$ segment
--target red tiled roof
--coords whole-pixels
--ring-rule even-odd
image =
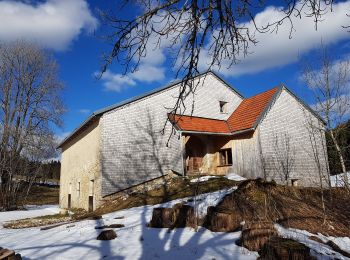
[[[192,116],[183,116],[176,115],[174,116],[169,116],[169,119],[178,126],[181,130],[186,131],[206,132],[221,133],[230,133],[228,126],[226,121],[207,118],[196,117]]]
[[[243,100],[241,103],[228,119],[227,121],[208,118],[204,118],[191,116],[169,115],[169,119],[175,124],[183,131],[209,132],[214,133],[229,133],[236,132],[242,130],[253,128],[258,119],[262,114],[279,88],[277,87],[262,93],[249,98]]]
[[[261,115],[279,88],[277,87],[272,89],[254,96],[243,100],[236,110],[232,114],[228,119],[227,122],[232,132],[253,128],[255,123]]]

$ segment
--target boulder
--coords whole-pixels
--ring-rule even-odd
[[[98,235],[97,240],[112,240],[116,238],[117,236],[116,232],[113,230],[105,230],[103,231]]]
[[[251,251],[259,251],[266,243],[271,237],[275,236],[279,235],[278,234],[274,227],[274,224],[271,222],[261,221],[263,222],[248,222],[243,225],[242,230],[241,240],[240,241],[241,245],[245,247]]]

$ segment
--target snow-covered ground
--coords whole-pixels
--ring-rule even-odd
[[[339,174],[331,176],[330,175],[331,186],[334,187],[343,187],[344,185],[344,172],[343,174]],[[347,175],[349,181],[350,179],[350,172],[347,172]]]
[[[202,182],[210,180],[208,179],[218,178],[217,176],[213,176],[209,175],[207,176],[203,176],[196,178],[190,180],[191,183]]]
[[[38,228],[15,230],[0,228],[0,243],[2,247],[10,248],[19,253],[27,259],[144,259],[242,259],[256,259],[257,253],[235,245],[235,241],[240,238],[240,232],[228,233],[214,233],[201,227],[197,232],[190,228],[182,228],[173,230],[149,228],[145,225],[151,220],[153,207],[161,206],[168,207],[188,199],[182,199],[159,205],[138,207],[104,215],[102,220],[87,220],[42,231]],[[95,226],[119,223],[124,224],[125,228],[115,229],[119,237],[110,241],[101,241],[95,239],[101,230],[96,230]],[[200,208],[204,211],[209,204],[214,205],[230,190],[225,190],[209,194],[198,196]],[[125,219],[114,219],[121,216]]]
[[[327,237],[321,234],[313,234],[307,231],[289,228],[289,229],[284,228],[281,226],[276,224],[275,226],[280,236],[298,241],[308,246],[311,250],[311,254],[317,258],[322,260],[329,259],[350,259],[337,252],[327,245],[315,241],[310,239],[310,236],[316,236],[324,242],[328,242],[326,241],[331,240],[336,244],[343,250],[350,253],[350,237],[341,237],[337,238],[331,237]]]
[[[45,205],[41,206],[30,205],[26,206],[26,210],[11,211],[3,212],[0,211],[0,227],[4,221],[16,220],[20,219],[31,218],[46,215],[50,215],[57,214],[59,213],[59,209],[58,205]]]
[[[182,201],[193,206],[194,202],[191,198],[184,198],[162,204],[151,206],[136,207],[104,215],[102,220],[86,220],[57,227],[47,230],[41,230],[37,228],[20,229],[16,230],[0,228],[0,246],[12,249],[21,254],[24,259],[149,259],[179,259],[183,260],[190,259],[255,259],[259,256],[257,252],[252,252],[235,244],[241,233],[237,232],[228,233],[212,232],[201,227],[197,232],[190,228],[181,228],[170,231],[166,229],[147,228],[146,224],[151,220],[153,207],[170,207]],[[285,237],[293,238],[309,246],[318,259],[331,259],[335,257],[342,259],[347,259],[335,252],[329,247],[309,239],[312,234],[302,230],[286,229],[280,226],[276,225],[279,233]],[[27,211],[5,212],[0,213],[0,222],[14,219],[25,218],[33,216],[52,214],[59,212],[57,206],[30,207]],[[204,194],[197,196],[197,204],[201,215],[205,214],[208,206],[215,205],[227,194],[231,192],[236,188],[232,188],[211,193]],[[117,238],[110,241],[100,241],[95,239],[102,230],[96,230],[95,226],[114,224],[119,223],[126,226],[116,230]],[[340,246],[343,250],[350,251],[350,238],[334,238],[317,235],[320,239],[326,241],[330,239]]]

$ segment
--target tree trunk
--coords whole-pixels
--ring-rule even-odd
[[[334,135],[334,134],[333,130],[330,130],[330,134],[333,142],[335,146],[337,153],[339,157],[340,162],[342,171],[343,173],[343,179],[345,186],[345,187],[349,188],[349,183],[347,174],[346,169],[345,162],[338,143]]]

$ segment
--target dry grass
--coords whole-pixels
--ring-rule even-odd
[[[233,181],[223,177],[214,178],[204,182],[199,183],[199,186],[195,183],[191,183],[189,179],[175,178],[169,180],[166,185],[159,188],[148,191],[142,191],[136,192],[132,194],[126,198],[122,198],[108,201],[105,203],[93,213],[88,213],[87,216],[100,215],[112,212],[123,209],[145,205],[154,205],[181,198],[194,196],[196,194],[201,194],[209,192],[213,192],[222,189],[234,186],[238,186],[239,182]]]
[[[32,205],[38,205],[55,204],[59,204],[59,188],[54,187],[38,186],[34,185],[36,186],[32,186],[32,187],[26,201],[21,201],[19,202],[27,204]]]
[[[323,210],[321,196],[322,192],[321,189],[296,187],[281,186],[271,182],[265,182],[258,180],[244,181],[235,192],[226,196],[216,207],[215,211],[229,211],[239,216],[241,221],[272,221],[287,227],[302,229],[314,233],[322,233],[326,235],[339,236],[350,236],[350,211],[349,196],[344,189],[339,189],[324,190],[325,211]]]
[[[67,222],[71,220],[71,218],[69,215],[53,214],[55,215],[50,215],[42,216],[34,218],[23,219],[21,220],[11,221],[4,224],[3,225],[4,228],[18,229],[25,228],[43,226],[45,226],[60,223]]]

